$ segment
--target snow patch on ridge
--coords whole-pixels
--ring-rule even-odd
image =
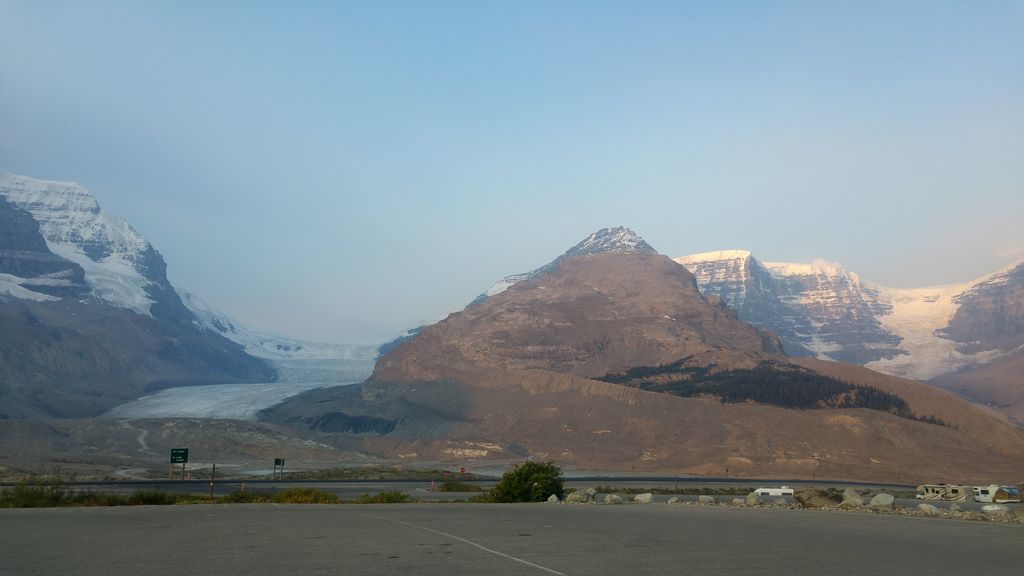
[[[59,298],[33,291],[20,285],[27,280],[16,276],[4,273],[0,273],[0,296],[8,296],[20,299],[42,302],[50,302],[60,300]]]
[[[845,270],[840,264],[821,259],[816,259],[811,264],[799,263],[765,262],[762,263],[765,267],[778,276],[783,277],[787,277],[805,275],[822,275],[830,277],[840,277],[845,276],[860,282],[859,276],[852,272]]]
[[[530,279],[531,273],[522,273],[508,276],[499,281],[490,287],[484,294],[488,297],[502,293],[510,287],[522,281]]]
[[[716,262],[732,260],[745,260],[751,257],[752,253],[747,250],[721,250],[678,257],[674,259],[677,263],[685,265],[709,262]]]

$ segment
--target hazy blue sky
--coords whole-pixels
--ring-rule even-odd
[[[904,287],[966,281],[1024,257],[1024,2],[528,2],[102,2],[0,1],[0,169],[41,178],[78,181],[93,191],[105,208],[126,218],[166,256],[171,280],[250,325],[298,337],[336,341],[387,339],[422,320],[461,307],[501,276],[541,266],[597,228],[627,224],[667,256],[744,247],[767,261],[833,260],[878,283]]]

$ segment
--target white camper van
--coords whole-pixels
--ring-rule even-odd
[[[976,486],[972,488],[973,497],[976,502],[991,503],[1004,503],[1021,502],[1021,497],[1019,491],[1016,487],[1010,486],[988,485],[990,486]]]
[[[758,487],[754,492],[757,496],[793,496],[794,490],[787,486],[783,486],[779,488]]]

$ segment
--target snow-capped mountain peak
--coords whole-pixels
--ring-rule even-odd
[[[612,228],[605,228],[591,234],[586,238],[554,260],[541,267],[529,272],[510,275],[497,282],[486,291],[475,299],[474,303],[501,293],[517,283],[539,277],[557,269],[563,259],[572,257],[599,254],[657,253],[654,249],[638,235],[627,227],[620,226]]]
[[[113,254],[119,254],[128,259],[136,258],[151,245],[124,220],[101,209],[95,197],[79,184],[72,182],[46,181],[0,172],[0,189],[10,202],[33,215],[47,241],[51,243],[75,245],[85,255],[97,262]]]
[[[36,222],[50,252],[84,268],[86,283],[94,296],[112,305],[146,315],[153,315],[153,306],[158,300],[170,298],[171,302],[164,302],[159,309],[165,313],[176,314],[182,311],[166,278],[164,261],[146,239],[121,218],[104,211],[91,193],[78,183],[42,180],[0,172],[0,194],[16,208],[28,212]]]
[[[620,227],[602,229],[594,233],[566,252],[563,257],[575,256],[588,254],[615,253],[656,252],[653,248],[637,234],[628,228]]]

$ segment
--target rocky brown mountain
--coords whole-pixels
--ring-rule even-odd
[[[953,391],[980,404],[988,406],[1006,415],[1013,422],[1024,428],[1024,351],[1019,350],[983,365],[941,376],[930,382]]]
[[[380,359],[373,375],[359,388],[336,388],[309,392],[269,411],[266,418],[327,433],[361,433],[368,449],[388,451],[417,459],[511,458],[529,456],[587,469],[641,469],[717,475],[834,477],[900,481],[1010,479],[1024,471],[1018,457],[1024,448],[1024,434],[981,408],[926,385],[843,364],[782,356],[778,338],[741,322],[719,299],[702,297],[692,273],[651,250],[624,250],[563,256],[548,271],[518,280],[397,345]]]

